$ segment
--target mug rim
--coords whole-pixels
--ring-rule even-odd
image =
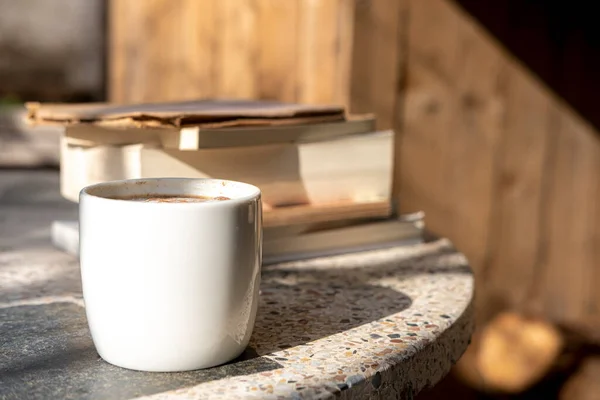
[[[170,177],[158,177],[154,178],[139,178],[107,181],[89,185],[81,189],[79,195],[80,201],[83,197],[105,202],[125,204],[135,204],[138,206],[156,206],[179,207],[221,207],[229,205],[241,204],[261,199],[261,191],[257,186],[243,182],[231,180],[214,178],[192,178]],[[240,185],[249,189],[251,193],[247,195],[229,199],[225,201],[187,202],[174,203],[166,202],[143,202],[125,199],[114,198],[101,196],[90,192],[96,189],[107,188],[121,186],[138,185],[142,183],[163,182],[161,181],[177,182],[210,181],[221,183]]]

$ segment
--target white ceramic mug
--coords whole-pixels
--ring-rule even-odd
[[[94,343],[100,356],[109,363],[125,368],[148,371],[183,371],[210,367],[230,361],[240,355],[248,344],[255,320],[258,301],[262,243],[262,214],[260,189],[249,184],[215,179],[156,178],[108,182],[86,187],[80,193],[79,213],[80,225],[80,257],[83,293],[88,321]],[[231,200],[185,203],[156,203],[114,198],[152,195],[178,195],[225,196]]]

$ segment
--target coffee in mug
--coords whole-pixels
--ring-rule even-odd
[[[230,200],[230,198],[223,196],[218,196],[214,197],[208,196],[188,196],[166,195],[150,195],[142,196],[137,195],[129,197],[114,197],[119,200],[135,201],[155,203],[185,203],[204,202],[219,201]]]

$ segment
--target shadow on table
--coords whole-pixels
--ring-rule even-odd
[[[251,344],[261,356],[313,341],[358,327],[400,312],[411,306],[412,299],[404,293],[377,284],[380,280],[408,278],[413,275],[454,273],[471,274],[471,270],[457,251],[449,246],[442,247],[423,256],[409,256],[399,261],[397,255],[389,251],[389,257],[383,256],[374,263],[372,254],[365,253],[337,259],[344,267],[338,268],[330,266],[336,259],[311,260],[299,268],[293,264],[264,269],[261,286],[262,292],[257,320]],[[448,260],[454,257],[459,259]]]
[[[274,271],[263,274],[262,292],[256,323],[250,344],[261,355],[304,344],[378,320],[406,309],[413,303],[408,296],[395,290],[354,280],[343,272],[324,274],[304,271],[297,274]],[[299,275],[306,275],[310,278],[309,282],[288,283],[290,279],[302,279]]]
[[[402,311],[410,306],[411,300],[408,296],[392,289],[340,280],[324,280],[309,283],[289,284],[266,281],[262,286],[262,296],[251,345],[261,356],[313,341],[351,329]]]
[[[257,355],[250,347],[237,359],[225,365],[203,370],[175,373],[155,373],[135,371],[116,367],[100,359],[93,345],[88,329],[83,307],[68,303],[55,303],[43,305],[0,308],[0,399],[120,399],[126,399],[163,392],[228,377],[268,371],[281,368],[279,363]]]

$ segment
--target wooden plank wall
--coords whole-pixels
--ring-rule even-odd
[[[343,14],[353,12],[348,2],[338,0],[325,2],[314,1],[232,0],[115,0],[110,3],[111,26],[113,50],[110,65],[111,82],[110,97],[113,101],[131,102],[197,98],[210,96],[275,98],[290,101],[319,102],[345,102],[349,85],[350,47],[352,31],[351,17]]]
[[[391,0],[366,1],[344,0],[173,0],[111,0],[109,4],[109,100],[119,102],[139,102],[188,99],[216,96],[225,97],[274,99],[312,103],[336,103],[350,106],[355,112],[377,111],[382,128],[392,127],[396,103],[395,89],[398,81],[400,53],[399,21],[402,2]]]
[[[375,111],[381,128],[395,127],[399,140],[396,180],[403,211],[425,210],[430,230],[452,239],[470,260],[476,273],[479,314],[483,321],[500,306],[543,315],[555,321],[591,329],[600,326],[600,293],[593,290],[600,285],[600,136],[513,57],[457,5],[448,0],[110,0],[109,94],[112,101],[129,102],[186,99],[211,96],[273,98],[286,101],[341,103],[355,112]]]
[[[600,292],[594,291],[600,284],[600,136],[571,109],[556,97],[475,22],[450,0],[409,0],[407,75],[403,124],[398,127],[402,138],[399,171],[402,208],[406,211],[424,209],[430,229],[449,237],[469,258],[476,272],[480,316],[484,320],[499,307],[507,307],[544,316],[554,321],[584,327],[600,326]]]

